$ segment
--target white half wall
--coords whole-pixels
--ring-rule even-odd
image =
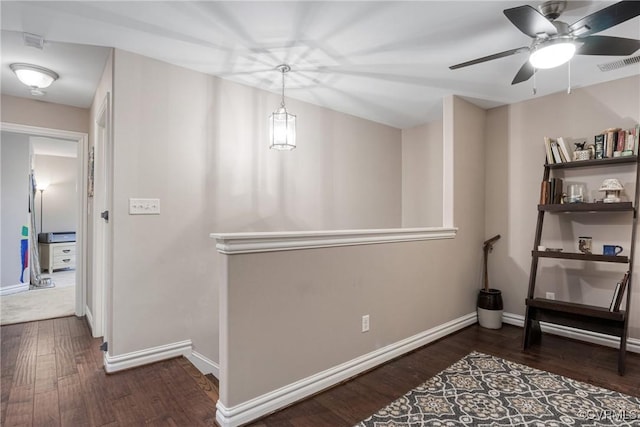
[[[329,247],[217,256],[221,280],[220,297],[220,408],[241,408],[250,406],[262,396],[291,387],[300,381],[406,339],[474,312],[481,273],[481,246],[484,239],[484,144],[480,135],[484,135],[485,111],[453,96],[449,101],[452,130],[453,173],[455,178],[454,221],[458,231],[455,239]],[[370,332],[361,333],[362,315],[370,315]],[[474,145],[464,144],[473,138]]]

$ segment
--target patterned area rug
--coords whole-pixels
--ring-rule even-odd
[[[442,372],[360,423],[355,427],[443,426],[613,426],[640,426],[640,399],[584,383],[477,352],[472,352]]]

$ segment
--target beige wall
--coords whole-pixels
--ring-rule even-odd
[[[66,130],[87,133],[89,132],[89,110],[80,108],[6,95],[1,95],[1,121],[4,122],[48,128]]]
[[[219,255],[224,266],[221,299],[221,402],[228,408],[301,379],[474,311],[480,275],[481,245],[484,238],[484,145],[477,135],[483,135],[485,112],[456,97],[452,103],[456,128],[448,130],[454,133],[455,225],[459,227],[458,236],[452,240],[387,244],[227,256]],[[364,334],[360,332],[361,315],[370,314],[371,330]],[[474,140],[472,147],[466,147],[468,140]]]
[[[35,155],[33,164],[35,177],[50,184],[41,196],[44,207],[44,212],[40,204],[40,192],[36,192],[35,205],[38,232],[54,232],[77,231],[77,223],[78,206],[77,197],[77,157],[67,157],[43,155]],[[42,223],[44,228],[40,231],[40,213],[44,213]]]
[[[402,130],[402,227],[429,227],[442,225],[443,157],[443,125],[441,120],[408,129]]]
[[[535,228],[540,185],[542,179],[544,158],[543,136],[562,136],[593,141],[593,136],[610,127],[630,128],[640,121],[640,77],[637,76],[573,90],[572,94],[560,93],[490,110],[487,114],[486,199],[486,235],[503,234],[490,258],[490,280],[493,286],[502,289],[506,312],[523,315],[526,296]],[[539,268],[537,294],[544,296],[544,292],[555,292],[558,299],[608,307],[616,283],[622,276],[624,266],[601,263],[563,262],[544,259]],[[594,237],[594,253],[601,253],[603,243],[621,244],[629,254],[630,239],[629,214],[615,214],[605,218],[586,215],[571,216],[546,214],[542,243],[547,247],[561,247],[566,251],[575,251],[578,236],[587,235]],[[633,166],[564,172],[565,182],[586,182],[590,197],[603,197],[597,190],[604,177],[619,177],[625,186],[627,195],[633,196]],[[630,320],[630,338],[640,338],[640,289],[635,285]],[[638,272],[633,277],[634,284],[638,283]],[[638,265],[638,251],[634,262]]]
[[[28,227],[30,233],[34,232],[31,228],[28,198],[30,187],[29,177],[30,173],[29,157],[30,153],[29,138],[25,135],[2,131],[0,135],[0,221],[0,288],[18,285],[22,283],[30,283],[29,268],[22,268],[21,248],[22,230],[24,226]]]
[[[298,116],[298,148],[291,152],[279,152],[267,149],[267,117],[280,103],[278,95],[250,88],[116,49],[114,57],[114,125],[115,174],[114,189],[113,336],[109,347],[111,356],[188,339],[193,340],[195,350],[214,361],[218,361],[218,293],[214,243],[209,237],[210,232],[354,228],[382,228],[399,227],[401,222],[401,138],[399,130],[300,102],[287,101],[287,107]],[[128,216],[129,197],[160,198],[162,213],[158,216]]]

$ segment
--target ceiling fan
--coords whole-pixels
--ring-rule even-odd
[[[533,39],[531,45],[505,51],[458,64],[448,67],[453,70],[464,67],[525,52],[529,52],[529,57],[514,77],[512,85],[526,81],[532,77],[537,69],[553,68],[570,60],[574,54],[624,56],[630,55],[640,48],[640,40],[617,37],[592,35],[619,24],[640,15],[640,1],[621,1],[585,17],[570,25],[557,19],[566,8],[567,2],[554,0],[543,3],[538,10],[528,5],[507,9],[502,12],[519,30]]]

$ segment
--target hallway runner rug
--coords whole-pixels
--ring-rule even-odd
[[[640,399],[498,358],[477,352],[472,352],[437,375],[361,422],[355,427],[457,426],[640,426]]]

